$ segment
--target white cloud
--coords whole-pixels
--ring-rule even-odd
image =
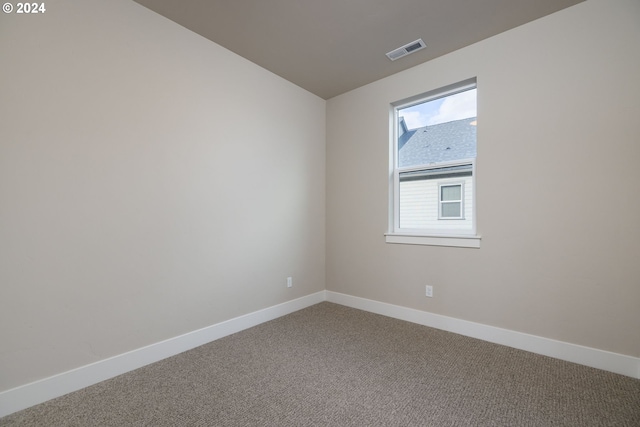
[[[401,115],[405,120],[408,129],[415,129],[424,126],[427,120],[427,118],[424,114],[419,111],[404,111]]]
[[[474,89],[450,96],[444,99],[440,107],[435,115],[431,116],[427,122],[427,125],[433,125],[446,122],[473,117],[477,116],[476,101],[476,90]]]

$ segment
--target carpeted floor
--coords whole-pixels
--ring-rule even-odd
[[[627,377],[325,302],[233,335],[115,378],[0,419],[1,426],[602,426],[640,426],[640,381]]]

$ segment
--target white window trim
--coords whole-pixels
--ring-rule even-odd
[[[398,160],[397,139],[398,129],[398,110],[421,103],[456,94],[477,87],[476,78],[407,99],[396,103],[392,103],[390,107],[390,138],[393,142],[389,144],[390,153],[389,186],[389,216],[388,232],[384,234],[386,243],[474,248],[480,248],[481,236],[477,234],[476,226],[477,222],[476,205],[476,163],[474,159],[452,162],[445,162],[428,166],[439,167],[466,164],[472,163],[472,208],[473,212],[472,227],[471,232],[448,232],[438,233],[432,230],[399,229],[399,173],[414,170],[424,170],[426,166],[397,168]]]
[[[481,236],[444,235],[421,235],[402,233],[385,233],[385,237],[386,243],[437,246],[469,248],[479,248],[480,246]]]

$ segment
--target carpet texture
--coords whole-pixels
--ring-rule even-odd
[[[84,389],[16,413],[0,419],[1,426],[632,426],[640,427],[640,380],[542,356],[334,304],[324,302]]]

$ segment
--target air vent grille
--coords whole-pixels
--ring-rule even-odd
[[[417,39],[419,40],[414,41],[394,50],[387,53],[386,55],[390,60],[394,61],[405,56],[425,48],[426,46],[422,39]]]

